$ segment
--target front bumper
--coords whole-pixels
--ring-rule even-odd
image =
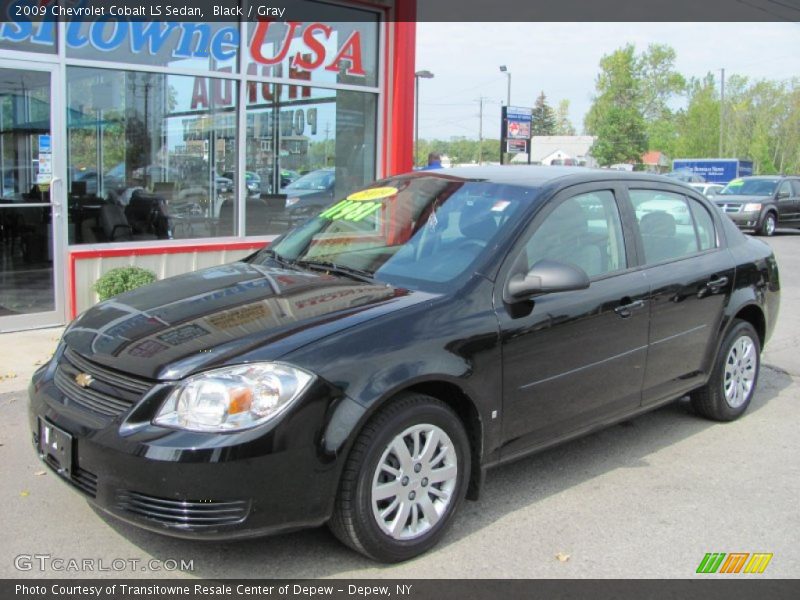
[[[761,213],[757,211],[745,212],[731,213],[727,212],[725,213],[741,230],[757,230],[761,225]]]
[[[157,387],[130,410],[115,418],[96,414],[70,401],[54,382],[54,364],[37,371],[29,387],[29,421],[35,449],[45,464],[105,512],[140,527],[178,537],[220,539],[251,537],[321,525],[330,517],[340,468],[338,459],[321,451],[317,437],[332,399],[324,382],[314,383],[305,400],[286,413],[278,422],[238,433],[212,434],[171,430],[149,424],[148,404],[160,404],[168,389]],[[40,428],[43,422],[67,434],[70,456],[68,473],[62,469],[58,459],[41,449]]]

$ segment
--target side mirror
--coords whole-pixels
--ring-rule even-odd
[[[537,262],[527,274],[516,274],[508,282],[504,296],[506,302],[511,303],[526,299],[536,295],[550,293],[586,289],[591,284],[588,275],[581,269],[573,265],[549,259],[544,259]]]
[[[779,191],[777,194],[776,198],[779,200],[789,198],[790,196],[789,192],[783,191]]]

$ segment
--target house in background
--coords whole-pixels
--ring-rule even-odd
[[[671,161],[665,154],[659,151],[648,151],[642,155],[641,162],[643,166],[642,171],[659,174],[670,172],[671,168]]]
[[[590,154],[590,150],[596,139],[594,136],[533,136],[531,140],[531,163],[551,166],[564,165],[594,167],[598,166],[597,162]],[[524,164],[528,162],[528,154],[521,153],[514,156],[511,161],[512,164]]]

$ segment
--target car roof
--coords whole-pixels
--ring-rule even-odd
[[[488,166],[444,168],[413,172],[421,177],[427,174],[439,174],[477,181],[486,181],[494,183],[513,185],[525,185],[538,187],[561,180],[565,183],[574,183],[589,182],[601,180],[616,180],[645,181],[662,183],[681,184],[675,180],[654,174],[606,169],[598,169],[574,166],[505,165],[507,166]]]

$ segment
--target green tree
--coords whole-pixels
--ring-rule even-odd
[[[555,135],[572,136],[576,135],[576,130],[569,117],[570,101],[567,99],[562,99],[559,103],[556,112],[556,120]]]
[[[697,158],[716,157],[718,153],[719,129],[719,98],[717,94],[717,86],[712,73],[703,78],[690,80],[688,86],[688,103],[686,108],[676,116],[676,128],[677,134],[673,148],[673,158]]]
[[[661,44],[652,44],[637,58],[637,75],[640,92],[641,111],[645,122],[649,149],[656,150],[671,154],[677,137],[676,116],[669,104],[674,98],[685,93],[687,84],[685,79],[675,68],[676,52],[669,46]]]
[[[601,69],[596,81],[596,94],[592,105],[585,119],[585,128],[588,133],[598,137],[590,152],[602,166],[626,162],[638,162],[643,152],[647,150],[646,126],[642,110],[642,94],[634,45],[630,44],[602,58],[600,62]]]
[[[547,103],[546,96],[543,90],[538,97],[532,111],[531,134],[534,136],[550,136],[555,134],[557,124],[555,112]]]

